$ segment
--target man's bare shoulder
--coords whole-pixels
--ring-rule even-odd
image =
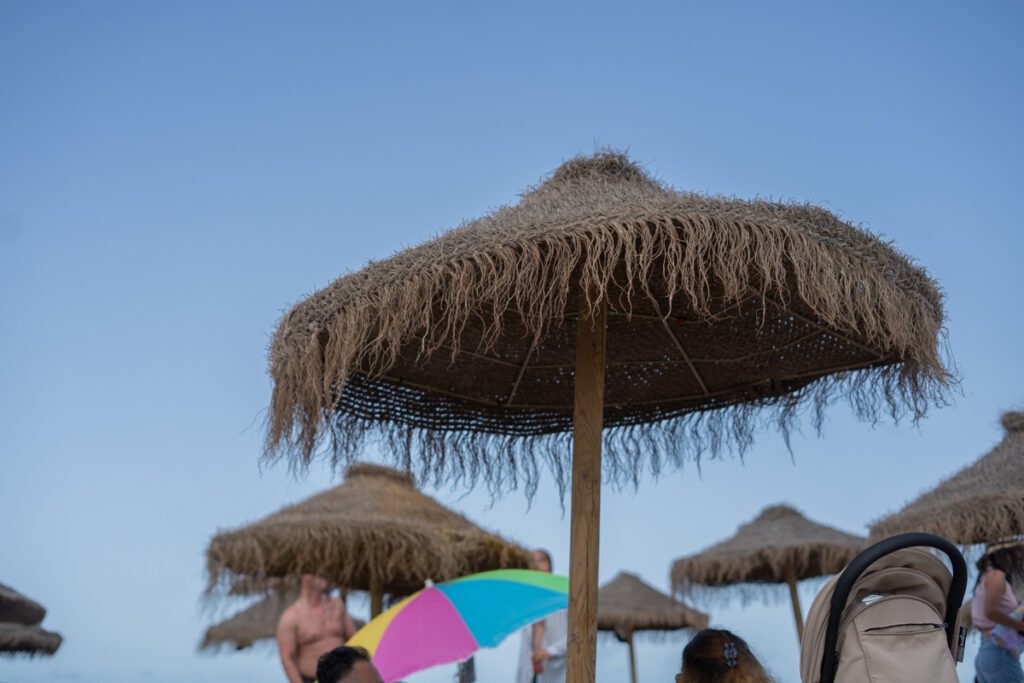
[[[295,625],[300,616],[301,608],[297,600],[291,604],[282,612],[278,622],[279,627],[284,626],[286,627]]]

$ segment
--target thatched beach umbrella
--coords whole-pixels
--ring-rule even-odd
[[[284,610],[298,599],[298,593],[294,591],[282,593],[276,592],[266,595],[253,604],[230,617],[206,629],[199,650],[212,652],[225,648],[236,650],[244,650],[263,640],[271,640],[275,638],[278,623]],[[361,619],[352,618],[357,629],[366,624]]]
[[[282,577],[315,574],[345,589],[370,591],[372,616],[381,613],[383,593],[404,594],[421,589],[425,580],[443,581],[465,574],[492,569],[528,567],[529,555],[524,549],[486,531],[417,490],[410,475],[386,467],[362,463],[349,466],[344,483],[241,528],[218,533],[207,547],[208,592],[225,585],[229,591],[236,581],[243,585],[253,582],[253,577]]]
[[[270,372],[274,382],[266,454],[304,465],[325,445],[339,460],[354,458],[366,440],[381,440],[401,461],[438,479],[483,479],[494,488],[535,487],[541,463],[546,463],[562,486],[572,469],[569,678],[574,683],[593,681],[596,650],[597,554],[602,438],[608,447],[607,476],[636,481],[645,464],[655,468],[727,446],[748,446],[759,419],[786,427],[803,404],[816,416],[831,399],[845,394],[859,415],[873,420],[882,412],[923,414],[931,401],[941,397],[948,379],[936,348],[944,320],[940,293],[927,274],[885,243],[814,206],[736,200],[678,192],[657,183],[622,155],[603,154],[569,161],[517,203],[342,278],[296,305],[282,318],[270,348]]]
[[[272,592],[261,598],[257,602],[226,619],[206,629],[199,650],[216,651],[222,648],[230,648],[236,650],[243,650],[262,640],[275,638],[279,617],[298,597],[298,593],[282,593]]]
[[[58,633],[47,631],[38,626],[31,626],[14,623],[0,623],[0,655],[14,655],[23,654],[31,656],[42,655],[53,655],[62,644],[62,637]]]
[[[39,625],[45,617],[46,611],[42,605],[6,585],[0,584],[0,654],[52,655],[60,646],[62,638],[59,634],[42,629]]]
[[[46,613],[45,608],[40,604],[6,585],[0,584],[0,622],[27,625],[36,625],[42,622]]]
[[[871,538],[878,539],[910,531],[924,531],[942,536],[957,544],[968,545],[987,543],[1024,534],[1024,412],[1006,412],[1000,421],[1007,432],[1002,441],[988,453],[909,503],[901,510],[877,521],[870,528]]]
[[[635,683],[637,679],[634,643],[634,633],[638,631],[675,631],[688,628],[699,630],[707,627],[709,620],[708,615],[693,609],[662,593],[632,573],[620,572],[613,580],[598,589],[598,630],[614,632],[619,639],[628,645],[631,680]]]
[[[842,570],[866,545],[865,539],[809,520],[793,508],[783,505],[767,507],[751,522],[742,525],[732,537],[697,554],[677,560],[672,566],[671,575],[674,590],[686,592],[696,587],[727,587],[751,584],[759,585],[786,584],[789,588],[798,638],[803,639],[803,617],[797,590],[797,581],[833,574]]]

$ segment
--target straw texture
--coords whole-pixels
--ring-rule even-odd
[[[593,293],[581,305],[593,308],[602,298],[609,306],[605,415],[608,477],[635,481],[640,469],[748,446],[759,420],[788,429],[803,404],[818,428],[822,409],[837,396],[846,396],[862,419],[923,415],[931,403],[941,401],[950,380],[937,348],[943,325],[942,295],[927,274],[888,244],[815,206],[729,199],[675,191],[655,181],[621,154],[604,153],[570,160],[517,202],[342,278],[296,305],[281,319],[270,348],[270,372],[274,387],[268,422],[267,455],[303,467],[326,445],[333,459],[351,461],[367,438],[382,440],[400,460],[439,480],[484,479],[496,490],[536,486],[538,465],[545,462],[564,486],[572,413],[577,288]]]
[[[691,608],[660,592],[632,573],[620,572],[614,579],[600,588],[598,594],[598,630],[613,631],[623,640],[627,638],[628,633],[638,631],[671,631],[688,628],[698,630],[708,627],[709,615]]]
[[[774,584],[787,582],[788,572],[793,571],[796,581],[835,573],[843,569],[866,545],[865,539],[811,521],[790,506],[779,505],[766,508],[755,520],[741,526],[734,536],[695,555],[676,560],[671,571],[673,589],[684,592],[698,586],[721,587],[742,584]]]
[[[0,623],[20,624],[30,626],[40,624],[47,613],[43,606],[6,585],[0,584]]]
[[[876,521],[870,528],[871,538],[878,539],[905,532],[918,531],[934,533],[962,545],[981,544],[1024,534],[1024,412],[1006,412],[1001,421],[1006,432],[1002,441],[988,453],[906,505],[902,510]]]
[[[26,655],[30,656],[43,655],[53,655],[61,645],[63,639],[59,634],[45,630],[40,627],[14,623],[0,623],[0,655]]]
[[[255,577],[283,577],[314,573],[345,589],[370,590],[372,580],[386,593],[405,594],[420,589],[425,580],[443,581],[465,574],[493,569],[529,567],[528,551],[484,530],[417,490],[409,475],[381,466],[359,463],[349,467],[343,484],[239,529],[217,533],[207,548],[208,596],[219,587],[228,593],[236,582],[249,586]]]

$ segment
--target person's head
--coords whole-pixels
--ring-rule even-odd
[[[1015,575],[1020,576],[1024,571],[1024,539],[1007,539],[1007,540],[989,544],[983,556],[978,560],[977,565],[980,574],[989,569],[999,569],[1006,575],[1006,580],[1012,583]]]
[[[706,629],[699,632],[684,649],[682,659],[682,671],[676,677],[676,683],[773,683],[771,678],[753,654],[745,641],[728,630]]]
[[[553,565],[550,553],[544,549],[536,549],[531,552],[533,569],[538,571],[551,572],[553,571]]]
[[[342,646],[329,651],[320,657],[317,664],[316,679],[318,683],[382,683],[382,678],[371,662],[367,651],[362,648]]]
[[[321,577],[309,574],[303,574],[301,577],[301,585],[303,592],[316,593],[325,593],[329,588],[329,582]]]

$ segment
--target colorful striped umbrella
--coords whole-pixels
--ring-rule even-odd
[[[568,577],[535,571],[511,569],[478,573],[436,585],[431,584],[387,610],[358,631],[347,644],[365,648],[386,683],[397,680],[403,676],[435,666],[465,659],[481,647],[495,647],[509,635],[524,626],[566,607],[568,603]]]

